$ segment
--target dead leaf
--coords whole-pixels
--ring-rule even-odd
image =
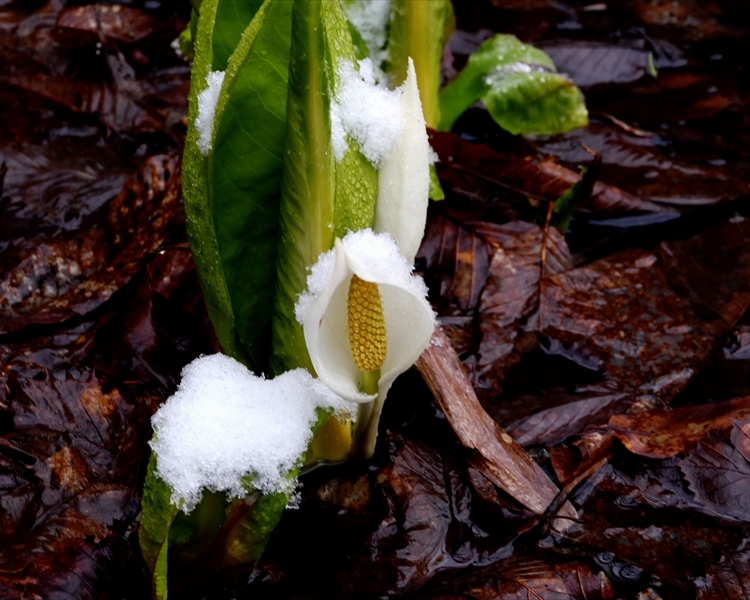
[[[0,45],[4,58],[0,68],[0,81],[6,86],[14,86],[34,93],[79,113],[97,115],[106,126],[116,131],[168,131],[181,121],[186,112],[189,81],[189,66],[174,55],[170,65],[164,65],[164,59],[154,63],[144,76],[142,65],[134,66],[117,47],[108,45],[102,48],[92,47],[87,61],[73,61],[68,53],[53,38],[59,12],[64,8],[60,0],[48,0],[43,6],[29,15],[20,9],[6,8],[0,21]]]
[[[596,385],[578,391],[584,398],[548,408],[518,420],[507,427],[509,434],[522,446],[541,444],[552,446],[560,443],[572,436],[583,435],[595,429],[603,429],[611,415],[628,410],[636,401],[632,394],[625,392],[619,392],[601,385]]]
[[[527,197],[539,200],[554,201],[582,178],[577,172],[558,164],[555,159],[538,160],[531,156],[519,156],[510,152],[500,154],[486,145],[470,143],[453,134],[435,131],[431,136],[431,144],[442,160],[436,164],[441,181],[456,193],[472,198],[482,198],[486,200],[500,197],[516,205],[527,206]],[[628,217],[632,224],[658,223],[676,218],[679,214],[674,209],[663,207],[606,184],[606,177],[595,184],[592,195],[581,203],[578,208],[599,221]],[[588,163],[592,158],[588,154],[583,162]]]
[[[695,587],[697,595],[697,600],[747,600],[750,596],[750,551],[739,551],[722,556],[721,561],[717,564],[710,565],[705,577],[695,579]]]
[[[697,442],[705,438],[712,431],[732,428],[732,419],[741,420],[750,417],[750,396],[725,402],[683,407],[676,409],[656,409],[628,415],[623,414],[613,416],[609,421],[608,429],[614,435],[632,452],[652,458],[667,458],[686,452],[694,447]]]
[[[729,442],[714,433],[698,443],[697,448],[689,453],[679,464],[697,501],[706,513],[727,519],[750,522],[750,435],[750,419],[743,422],[733,421],[731,435]]]
[[[184,220],[181,198],[179,161],[175,155],[158,155],[148,159],[137,173],[127,182],[117,197],[100,209],[105,212],[106,223],[91,225],[91,219],[87,219],[89,226],[83,235],[72,227],[70,233],[46,237],[42,229],[39,235],[19,244],[15,253],[5,253],[4,260],[10,262],[16,254],[18,262],[10,265],[0,285],[0,333],[16,331],[31,324],[55,323],[90,312],[107,300],[141,268],[148,257],[173,239]],[[19,230],[27,220],[17,216]],[[103,203],[108,195],[103,192],[98,201]],[[23,200],[21,196],[14,199],[14,204]],[[33,234],[27,227],[26,235]]]
[[[59,41],[78,46],[89,44],[116,42],[131,44],[144,41],[154,37],[174,39],[179,33],[179,24],[169,27],[154,16],[139,9],[123,5],[90,4],[83,6],[64,7],[57,15],[54,37]]]
[[[469,598],[476,600],[602,600],[615,598],[615,594],[607,577],[602,571],[595,575],[587,565],[573,562],[548,562],[532,557],[520,556],[507,559],[491,566],[468,571],[437,586],[435,590],[418,595],[421,600],[448,600]]]

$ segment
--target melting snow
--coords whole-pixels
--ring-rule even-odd
[[[287,475],[306,450],[312,436],[311,428],[317,420],[316,408],[330,408],[349,413],[350,405],[335,395],[321,382],[302,369],[287,372],[270,381],[256,376],[238,362],[224,355],[217,354],[198,358],[183,369],[181,382],[177,390],[152,418],[154,437],[150,444],[157,457],[157,474],[172,488],[172,502],[188,512],[199,502],[204,489],[225,492],[232,497],[245,496],[248,476],[252,476],[252,486],[260,491],[292,493],[297,481]]]
[[[392,91],[375,83],[372,63],[369,58],[359,62],[359,70],[351,62],[343,60],[339,63],[337,72],[338,78],[337,92],[331,105],[332,141],[335,157],[339,161],[343,158],[348,146],[347,134],[355,141],[363,155],[377,168],[392,149],[396,141],[402,134],[406,126],[401,103],[403,87]]]
[[[207,155],[211,147],[216,109],[221,89],[225,76],[225,72],[221,71],[210,71],[206,78],[207,87],[198,94],[198,113],[195,124],[199,134],[199,138],[197,144],[202,154]]]
[[[380,69],[382,64],[388,59],[387,40],[387,29],[390,22],[391,4],[390,0],[354,0],[350,3],[345,3],[345,9],[349,20],[359,33],[367,46],[370,56],[373,60],[376,79],[381,82],[386,77]]]

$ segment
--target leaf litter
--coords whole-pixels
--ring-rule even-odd
[[[451,40],[455,65],[485,38],[482,26],[515,33],[565,57],[587,56],[592,68],[570,62],[594,117],[588,129],[552,138],[516,139],[496,130],[479,107],[462,117],[454,134],[431,134],[447,199],[432,206],[418,265],[431,289],[431,301],[479,399],[457,405],[435,396],[415,372],[398,381],[381,423],[383,440],[373,461],[316,471],[304,477],[300,509],[286,515],[249,582],[199,581],[186,597],[329,598],[402,596],[416,598],[747,598],[750,437],[747,420],[748,246],[748,139],[741,123],[747,108],[735,75],[744,55],[728,49],[747,28],[736,8],[722,2],[707,8],[682,0],[668,6],[642,2],[620,12],[619,26],[603,12],[549,2],[457,6],[460,42]],[[0,6],[1,104],[13,118],[0,123],[0,508],[0,596],[146,598],[149,580],[137,549],[137,520],[152,412],[174,391],[183,365],[218,348],[206,316],[186,241],[179,183],[179,159],[189,68],[168,45],[185,24],[185,7],[70,4],[50,0],[22,9],[13,2]],[[536,475],[553,515],[524,506],[522,490],[511,486],[492,445],[503,439],[497,423],[530,453],[516,455]],[[579,169],[592,161],[584,145],[602,155],[601,177],[576,211],[568,233],[543,226],[547,207],[580,179]],[[570,23],[590,32],[589,41],[577,40]],[[631,38],[613,44],[610,32],[623,30]],[[649,51],[660,74],[647,74]],[[566,529],[549,527],[567,514]],[[455,417],[471,405],[474,417]],[[481,422],[480,438],[467,430]]]

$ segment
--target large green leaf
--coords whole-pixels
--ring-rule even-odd
[[[314,372],[307,352],[302,331],[294,316],[294,306],[298,296],[305,288],[308,268],[315,263],[320,254],[332,248],[335,235],[341,235],[348,230],[372,226],[377,189],[377,175],[373,167],[351,146],[340,163],[336,163],[332,146],[330,108],[337,81],[337,68],[340,60],[355,60],[355,52],[340,0],[297,0],[294,5],[289,81],[280,227],[281,231],[277,268],[276,302],[273,326],[273,370],[278,373],[300,366]]]
[[[441,80],[441,60],[444,46],[455,27],[455,18],[451,0],[392,0],[392,9],[388,47],[390,66],[389,70],[394,85],[400,85],[406,78],[407,66],[409,57],[413,58],[426,123],[428,127],[436,128],[440,122],[440,104],[438,96]]]
[[[267,369],[276,274],[275,265],[278,242],[278,228],[287,96],[287,84],[291,27],[292,3],[287,0],[266,0],[245,32],[230,60],[216,112],[216,131],[212,151],[208,157],[209,201],[213,206],[215,229],[224,275],[231,300],[235,329],[245,355],[257,370]]]
[[[586,125],[588,121],[588,115],[582,94],[569,78],[556,72],[554,64],[547,54],[538,49],[523,43],[513,36],[499,34],[484,43],[470,58],[466,67],[440,94],[440,106],[441,110],[440,129],[449,130],[462,113],[480,99],[484,102],[492,116],[500,126],[515,134],[520,133],[556,134]]]
[[[487,109],[497,123],[512,134],[525,134],[532,133],[553,135],[588,125],[588,113],[581,93],[572,81],[564,75],[544,72],[501,74],[482,98]]]
[[[212,67],[213,71],[223,71],[227,69],[230,57],[239,43],[243,33],[263,3],[263,0],[219,0],[218,6],[215,17],[215,23],[213,35],[213,46]]]
[[[167,563],[170,529],[179,509],[171,504],[171,491],[166,483],[156,476],[156,457],[152,454],[149,462],[142,501],[142,512],[140,524],[139,541],[143,556],[152,573],[153,595],[156,600],[167,600]]]
[[[223,36],[225,44],[234,34],[220,31],[219,14],[227,18],[227,0],[205,0],[201,7],[193,71],[188,136],[185,149],[185,199],[190,241],[212,321],[225,352],[259,370],[266,368],[270,344],[270,329],[275,281],[275,258],[278,239],[278,210],[280,194],[292,4],[285,0],[266,0],[243,31],[229,60],[215,114],[212,144],[205,157],[197,147],[198,133],[195,126],[198,94],[206,88],[206,78],[214,62],[212,35]],[[251,8],[245,6],[243,15],[247,17]]]
[[[219,341],[227,354],[235,356],[235,342],[234,319],[230,297],[222,267],[213,219],[213,208],[208,199],[207,158],[203,156],[197,145],[199,134],[194,124],[198,113],[198,95],[207,87],[206,78],[211,71],[212,53],[212,36],[218,0],[203,0],[193,40],[195,55],[191,75],[191,88],[188,115],[188,128],[183,156],[182,182],[187,222],[187,229],[193,255],[203,290],[205,303]]]

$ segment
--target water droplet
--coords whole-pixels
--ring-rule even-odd
[[[643,571],[639,568],[630,564],[622,562],[615,562],[611,568],[613,577],[625,581],[638,581],[643,575]]]
[[[596,555],[595,560],[599,563],[604,565],[612,563],[615,557],[614,553],[607,551],[603,551]]]
[[[628,509],[637,507],[640,504],[637,499],[631,496],[620,496],[614,501],[617,505],[623,508],[628,508]]]

